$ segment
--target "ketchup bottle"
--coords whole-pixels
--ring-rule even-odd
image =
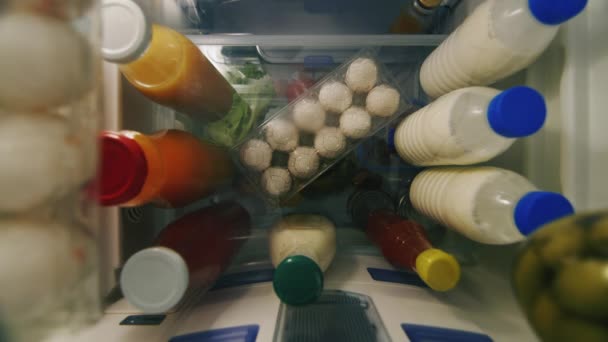
[[[437,291],[448,291],[456,286],[460,278],[460,266],[456,259],[451,255],[439,249],[433,248],[427,237],[424,229],[420,224],[400,217],[394,210],[394,203],[389,195],[379,190],[371,189],[363,189],[354,193],[349,200],[349,208],[355,224],[364,227],[366,234],[371,242],[378,246],[386,260],[396,267],[415,271],[430,288]]]
[[[170,224],[162,231],[157,240],[156,246],[142,250],[129,258],[123,268],[120,279],[121,289],[126,299],[133,305],[147,313],[161,313],[170,309],[180,302],[188,288],[206,290],[210,288],[229,265],[232,259],[249,236],[251,225],[250,215],[244,208],[234,202],[228,201],[204,208],[184,216]]]
[[[202,198],[210,193],[218,186],[229,181],[233,173],[233,167],[227,152],[217,147],[204,143],[188,132],[171,129],[147,135],[132,131],[111,132],[106,130],[101,136],[101,150],[102,148],[99,200],[102,205],[136,206],[151,203],[164,207],[182,207]]]

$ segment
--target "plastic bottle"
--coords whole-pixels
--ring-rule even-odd
[[[423,33],[428,32],[432,25],[435,11],[441,4],[442,0],[408,0],[406,5],[402,9],[400,14],[396,21],[391,25],[390,30],[391,33],[400,34],[406,34]]]
[[[546,106],[543,96],[532,88],[520,86],[503,91],[484,87],[472,87],[456,90],[440,97],[433,102],[407,117],[399,124],[394,136],[394,146],[403,160],[411,164],[421,166],[452,165],[463,165],[479,163],[489,160],[505,151],[515,142],[515,138],[528,136],[538,131],[544,123],[546,116]]]
[[[424,90],[429,96],[436,98],[451,91],[468,86],[482,86],[489,85],[524,68],[533,62],[545,49],[556,35],[559,25],[580,13],[586,6],[588,0],[488,0],[479,5],[465,20],[423,63],[420,73],[420,81]]]
[[[60,198],[84,182],[92,174],[85,174],[87,168],[84,164],[82,147],[74,136],[70,132],[70,126],[68,121],[62,117],[48,113],[18,113],[12,114],[0,113],[0,158],[2,165],[0,169],[0,211],[7,212],[23,212],[53,201]]]
[[[0,15],[0,73],[0,107],[6,110],[29,111],[40,111],[70,103],[78,99],[91,89],[94,83],[91,63],[94,59],[91,53],[92,48],[84,36],[75,30],[70,24],[59,19],[25,12],[11,12]]]
[[[146,135],[132,131],[112,132],[106,131],[101,134],[101,171],[99,200],[102,205],[136,206],[151,203],[164,207],[182,207],[202,198],[210,193],[218,186],[230,180],[233,172],[231,161],[226,152],[216,147],[204,143],[189,133],[178,130],[164,130],[151,135]]]
[[[537,190],[535,186],[523,177],[511,171],[493,167],[460,167],[426,169],[415,177],[411,186],[410,199],[415,209],[473,240],[487,244],[509,244],[523,240],[530,234],[545,224],[574,212],[572,204],[561,194]]]
[[[225,146],[231,146],[245,137],[253,125],[255,120],[247,104],[236,92],[222,75],[202,53],[198,47],[182,34],[162,25],[151,25],[138,5],[130,0],[104,0],[102,9],[103,27],[103,56],[108,61],[120,64],[120,71],[136,89],[153,101],[172,108],[207,124],[204,136],[214,143]]]
[[[162,231],[156,242],[156,246],[142,250],[129,258],[123,268],[120,278],[121,289],[126,299],[133,305],[147,313],[162,313],[172,308],[180,302],[188,288],[199,290],[208,290],[229,265],[233,257],[248,238],[251,227],[251,218],[246,210],[234,202],[223,202],[199,210],[184,216],[170,224]]]
[[[304,305],[315,301],[322,293],[324,280],[323,273],[329,266],[335,254],[336,242],[336,236],[335,227],[331,221],[323,216],[313,215],[291,215],[282,218],[273,227],[270,233],[269,244],[270,254],[275,270],[273,285],[276,294],[283,302],[289,305]]]
[[[350,213],[355,223],[364,229],[370,241],[378,246],[386,260],[396,267],[416,272],[429,287],[437,291],[447,291],[453,288],[458,284],[460,277],[460,266],[457,260],[451,255],[439,249],[433,247],[429,240],[423,227],[416,222],[402,218],[394,210],[394,203],[391,197],[381,190],[369,189],[361,189],[350,197],[348,205]]]

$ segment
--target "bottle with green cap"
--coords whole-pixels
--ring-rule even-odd
[[[407,117],[400,123],[394,134],[394,145],[401,158],[412,165],[425,166],[474,164],[487,161],[506,151],[517,139],[532,135],[542,128],[545,121],[547,109],[543,96],[531,87],[518,86],[502,91],[486,87],[471,87],[455,90],[441,97]]]
[[[386,260],[396,267],[415,271],[430,288],[437,291],[449,291],[458,284],[460,277],[460,266],[457,260],[451,255],[439,249],[433,247],[428,238],[423,226],[411,220],[407,220],[399,216],[394,210],[394,201],[388,194],[378,189],[361,189],[353,194],[349,199],[348,207],[354,223],[364,229],[368,237],[381,251]]]
[[[271,229],[269,239],[269,248],[273,265],[275,269],[273,284],[275,292],[282,302],[294,306],[312,303],[322,294],[324,282],[324,272],[329,266],[334,258],[336,246],[336,234],[334,225],[326,216],[295,214],[281,218]]]
[[[574,209],[568,199],[559,193],[540,191],[525,178],[511,171],[494,167],[443,167],[424,170],[414,178],[410,191],[410,200],[415,209],[441,223],[448,228],[455,230],[472,240],[487,244],[509,244],[521,241],[543,225],[573,213]]]

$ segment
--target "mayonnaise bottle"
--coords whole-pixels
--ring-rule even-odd
[[[276,223],[270,231],[269,242],[269,249],[273,265],[275,269],[273,285],[276,294],[283,302],[289,305],[304,305],[315,301],[322,293],[324,280],[323,272],[328,268],[334,257],[336,246],[336,238],[335,225],[324,216],[295,214],[284,217]]]
[[[521,86],[502,91],[485,87],[469,87],[453,91],[443,96],[404,119],[399,125],[394,136],[394,145],[401,158],[410,164],[422,166],[451,165],[466,165],[487,161],[507,150],[518,138],[528,136],[536,132],[543,126],[546,115],[546,106],[543,96],[532,88]]]
[[[480,5],[423,63],[420,73],[420,81],[424,90],[429,96],[436,98],[451,91],[468,86],[479,85],[489,85],[524,68],[533,62],[545,49],[556,35],[559,25],[580,13],[586,6],[588,0],[488,0]]]
[[[508,244],[520,241],[546,223],[574,213],[573,205],[561,194],[537,190],[535,186],[523,177],[511,171],[493,167],[472,167],[466,168],[449,167],[445,168],[436,168],[425,170],[415,177],[411,186],[410,197],[413,207],[425,215],[430,217],[473,240],[487,244]]]

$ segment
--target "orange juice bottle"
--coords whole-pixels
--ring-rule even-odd
[[[146,135],[133,131],[110,132],[106,131],[101,134],[101,169],[99,183],[99,202],[103,205],[135,206],[152,203],[162,207],[183,207],[209,194],[218,186],[230,180],[233,172],[231,161],[227,153],[217,147],[206,144],[187,132],[176,130],[164,130],[151,135]]]
[[[431,26],[434,12],[441,5],[441,0],[408,0],[407,4],[402,8],[399,16],[391,26],[390,29],[390,33],[401,34],[408,34],[426,33]]]
[[[253,125],[254,119],[247,103],[241,98],[227,81],[203,54],[198,47],[182,34],[167,27],[150,24],[140,7],[131,0],[104,0],[102,9],[103,27],[103,44],[102,51],[105,60],[120,64],[120,70],[127,80],[140,92],[153,101],[190,116],[197,121],[202,122],[209,128],[202,136],[218,145],[232,146],[245,137]]]

